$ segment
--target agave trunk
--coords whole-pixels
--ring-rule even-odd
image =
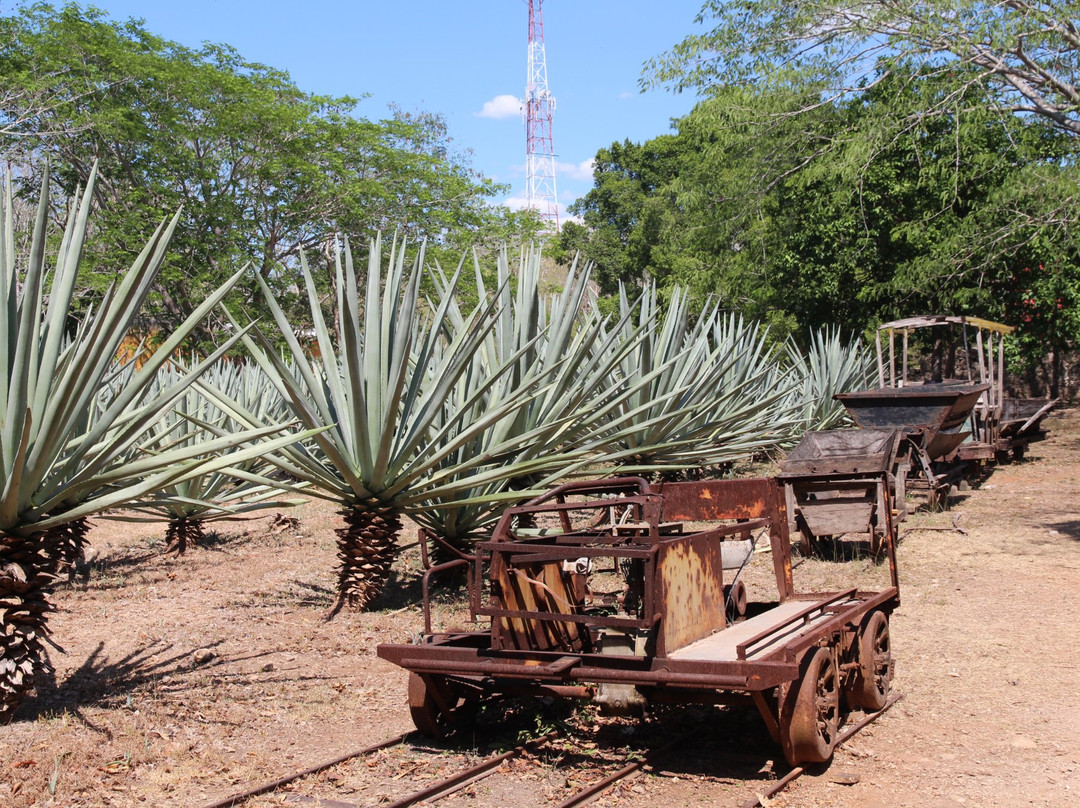
[[[330,613],[331,618],[345,605],[365,610],[380,595],[389,579],[392,564],[396,556],[397,548],[396,540],[402,526],[399,516],[393,509],[365,507],[346,508],[340,512],[346,525],[338,529],[339,589],[338,599]]]
[[[166,532],[167,552],[174,552],[177,556],[184,555],[189,546],[198,546],[204,544],[205,536],[202,520],[185,518],[178,518],[170,521]]]
[[[56,577],[60,560],[55,548],[64,546],[67,538],[62,527],[49,531],[35,533],[27,537],[0,533],[0,724],[9,722],[25,696],[32,689],[36,674],[52,672],[44,642],[47,631],[47,614],[54,609],[47,596]]]
[[[83,557],[88,544],[86,536],[90,529],[89,519],[79,518],[67,523],[62,524],[48,530],[45,535],[46,551],[54,561],[54,571],[58,577],[63,574],[72,575],[75,568]]]

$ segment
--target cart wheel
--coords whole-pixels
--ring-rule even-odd
[[[411,716],[416,727],[422,734],[434,739],[442,739],[454,733],[470,723],[475,716],[476,701],[469,699],[464,699],[455,693],[445,677],[410,673],[408,688],[408,700]]]
[[[851,705],[869,711],[877,711],[884,707],[890,691],[893,668],[893,663],[889,633],[889,623],[886,614],[880,611],[873,611],[869,616],[860,630],[858,638],[858,666],[854,683],[847,699]]]
[[[780,713],[781,739],[786,759],[793,766],[809,763],[823,763],[831,758],[838,733],[840,706],[838,673],[832,650],[822,647],[809,656],[801,678],[792,685]]]

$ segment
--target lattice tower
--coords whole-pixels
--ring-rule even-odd
[[[555,171],[555,157],[552,133],[552,119],[555,108],[555,100],[548,87],[542,12],[542,0],[528,0],[529,23],[528,44],[528,61],[525,103],[527,208],[539,211],[542,218],[557,230],[559,226]]]

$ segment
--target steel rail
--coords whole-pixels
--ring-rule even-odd
[[[471,767],[422,789],[412,793],[392,803],[385,804],[382,808],[406,808],[422,801],[433,802],[463,789],[469,785],[494,773],[499,766],[505,761],[519,756],[529,748],[534,747],[557,737],[557,732],[553,732],[531,740],[509,751],[492,756]]]
[[[277,789],[284,785],[308,775],[316,773],[332,767],[348,760],[370,754],[379,750],[400,744],[412,733],[405,733],[359,750],[349,753],[330,760],[235,794],[204,806],[202,808],[231,808],[242,803],[251,798]]]
[[[490,757],[464,770],[385,805],[384,808],[407,808],[423,801],[433,802],[455,793],[492,774],[506,761],[519,756],[529,749],[540,745],[558,736],[552,732],[507,751]],[[298,779],[327,769],[349,760],[403,743],[413,733],[406,733],[293,773],[203,806],[202,808],[233,808],[253,797],[270,792]],[[572,808],[590,803],[616,783],[653,764],[685,742],[689,736],[684,736],[646,753],[642,759],[632,762],[572,795],[559,804],[556,808]],[[741,808],[761,808],[762,804],[806,772],[804,767],[796,766],[778,780],[768,789],[744,804]],[[903,697],[900,693],[891,697],[882,709],[866,716],[840,733],[834,748],[838,748],[858,732],[881,716]]]
[[[556,808],[572,808],[590,803],[615,783],[651,764],[660,758],[664,757],[690,737],[686,735],[647,753],[642,759],[629,764],[578,792],[559,804]]]

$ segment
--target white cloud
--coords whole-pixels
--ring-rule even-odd
[[[512,196],[503,200],[502,204],[506,207],[513,211],[519,211],[527,209],[527,198],[523,196]],[[559,201],[557,204],[560,224],[569,221],[574,221],[581,223],[580,217],[569,216],[566,203]]]
[[[475,114],[479,117],[498,119],[521,116],[522,101],[512,94],[502,94],[484,103],[482,110]]]
[[[639,94],[629,91],[625,91],[620,93],[618,97],[622,100],[627,100],[635,97]]]
[[[594,157],[577,164],[561,162],[556,162],[556,178],[565,178],[572,181],[584,181],[591,182],[593,179],[593,172],[595,161]]]

